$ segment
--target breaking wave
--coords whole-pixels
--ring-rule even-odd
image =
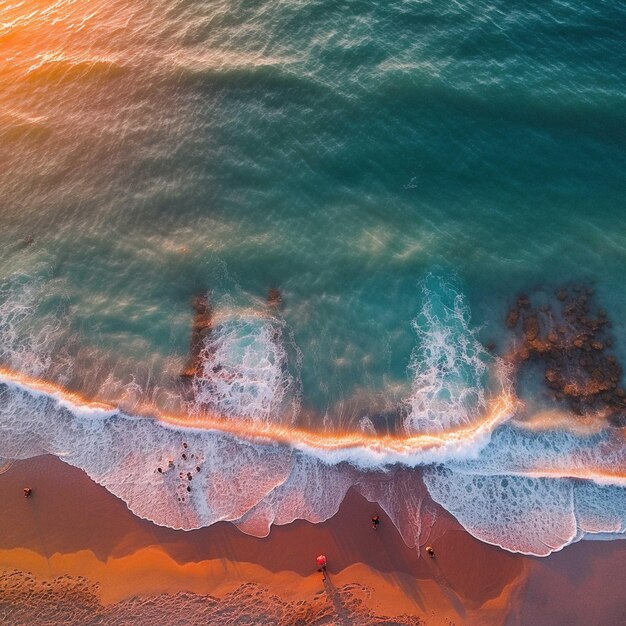
[[[477,338],[475,332],[470,326],[470,313],[462,295],[454,287],[435,275],[430,275],[422,281],[422,309],[412,324],[418,339],[418,345],[413,353],[409,367],[413,379],[411,396],[407,400],[409,412],[405,420],[405,427],[408,432],[439,432],[472,423],[483,415],[487,408],[485,389],[488,376],[488,363],[493,361]]]
[[[229,417],[244,417],[256,421],[266,422],[282,418],[292,421],[297,411],[299,395],[295,376],[291,374],[283,334],[283,323],[276,318],[245,312],[234,311],[220,321],[205,340],[200,356],[202,365],[193,380],[194,400],[197,408],[208,409]]]
[[[626,529],[626,452],[623,430],[606,426],[586,434],[556,428],[534,431],[514,422],[516,402],[497,363],[479,344],[462,294],[449,284],[430,276],[422,288],[422,311],[414,323],[420,341],[409,366],[412,388],[402,434],[382,435],[371,432],[334,433],[301,429],[296,425],[299,383],[285,348],[285,325],[270,315],[233,312],[218,317],[202,348],[202,364],[193,381],[193,414],[169,415],[155,407],[132,415],[111,404],[91,401],[43,379],[53,379],[55,355],[47,346],[55,343],[61,322],[33,324],[27,318],[37,306],[37,289],[23,280],[7,284],[2,291],[0,330],[4,368],[0,372],[0,463],[50,453],[85,471],[92,479],[123,500],[134,513],[164,526],[188,530],[226,520],[252,535],[266,536],[273,524],[287,524],[298,518],[318,523],[334,515],[351,486],[386,511],[408,545],[418,547],[427,541],[444,507],[475,537],[513,551],[544,556],[582,538],[623,536]]]

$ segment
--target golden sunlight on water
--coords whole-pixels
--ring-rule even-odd
[[[364,449],[383,455],[388,452],[395,454],[409,454],[416,451],[436,449],[448,445],[468,443],[485,435],[510,417],[516,402],[512,396],[504,393],[492,400],[488,411],[483,418],[472,425],[434,434],[395,435],[376,435],[368,433],[321,433],[284,425],[240,419],[225,419],[217,415],[208,414],[200,417],[162,413],[155,406],[143,405],[138,412],[141,416],[154,418],[165,424],[177,427],[219,431],[250,440],[262,440],[328,451],[335,451],[343,449]],[[0,381],[19,386],[27,391],[46,395],[73,410],[112,412],[118,410],[114,405],[88,399],[77,393],[67,391],[62,387],[51,382],[39,379],[5,368],[0,368]]]
[[[84,89],[85,81],[107,82],[125,72],[126,63],[119,40],[129,38],[123,27],[132,16],[127,7],[99,0],[29,1],[20,2],[0,1],[0,132],[7,143],[27,137],[36,140],[45,139],[58,128],[77,123],[71,119],[84,105],[86,99],[98,100],[98,94]],[[79,85],[78,91],[67,89],[70,84]]]
[[[232,49],[227,42],[213,42],[210,29],[199,47],[194,45],[195,39],[187,40],[187,28],[205,26],[218,10],[208,9],[190,26],[176,20],[177,13],[184,13],[184,6],[166,2],[143,3],[136,1],[127,2],[98,0],[50,0],[14,2],[0,1],[0,84],[7,88],[19,82],[42,84],[55,84],[84,79],[108,79],[121,75],[131,68],[147,69],[155,65],[174,74],[188,72],[192,74],[227,68],[252,67],[287,64],[290,58],[267,56],[263,52]]]
[[[106,6],[105,2],[69,1],[54,2],[50,1],[0,2],[0,79],[5,83],[26,79],[40,79],[57,80],[76,67],[86,69],[86,64],[97,62],[94,52],[98,49],[102,34],[98,32],[101,24],[101,14]]]
[[[345,452],[351,456],[370,455],[383,461],[397,462],[421,453],[438,452],[449,447],[456,449],[480,440],[509,418],[518,402],[515,398],[506,392],[490,401],[489,409],[481,419],[470,426],[433,434],[393,435],[376,435],[368,433],[332,433],[316,432],[288,425],[253,421],[246,419],[226,419],[214,414],[208,414],[198,417],[160,412],[155,406],[143,404],[137,412],[137,416],[156,420],[165,426],[181,429],[207,430],[231,435],[242,440],[260,443],[276,443],[313,452],[330,453]],[[87,398],[78,393],[70,392],[59,385],[5,368],[0,368],[0,382],[15,385],[30,393],[45,395],[75,413],[93,413],[93,418],[118,411],[115,405]],[[623,468],[617,467],[610,469],[555,465],[538,460],[536,466],[524,472],[524,476],[531,478],[571,478],[593,480],[599,484],[626,485],[626,473]]]

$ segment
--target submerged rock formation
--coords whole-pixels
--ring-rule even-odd
[[[579,286],[558,289],[549,303],[534,306],[528,296],[520,294],[515,305],[507,312],[505,324],[517,333],[520,342],[514,354],[514,359],[523,367],[534,363],[543,366],[545,383],[554,399],[566,403],[573,412],[580,415],[593,412],[604,414],[611,423],[620,426],[626,426],[626,392],[621,386],[622,367],[615,356],[606,352],[613,344],[608,330],[612,327],[605,310],[596,308],[593,303],[594,289]]]
[[[272,308],[280,308],[282,301],[282,292],[277,288],[273,287],[268,290],[267,299],[268,306]]]
[[[196,375],[201,367],[201,355],[204,344],[204,340],[210,333],[212,329],[213,315],[207,292],[194,297],[192,303],[194,310],[194,315],[188,361],[181,375],[182,378],[191,379]]]

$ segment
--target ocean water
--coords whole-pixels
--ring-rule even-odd
[[[552,292],[564,285],[589,285],[611,321],[612,355],[626,358],[626,176],[626,9],[618,2],[487,3],[286,1],[276,2],[0,0],[0,456],[7,460],[50,452],[83,469],[138,514],[162,524],[188,529],[227,519],[254,535],[299,518],[321,521],[334,513],[351,485],[389,512],[409,545],[423,544],[441,506],[453,514],[473,535],[507,549],[544,555],[583,537],[620,537],[626,529],[626,453],[624,430],[597,416],[577,417],[562,403],[559,417],[538,430],[524,422],[555,408],[545,385],[524,381],[508,356],[520,341],[503,322],[519,293]],[[208,292],[214,325],[203,341],[200,368],[192,382],[180,380],[190,347],[194,295]],[[267,304],[270,288],[280,290],[281,306]]]

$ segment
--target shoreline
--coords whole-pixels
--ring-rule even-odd
[[[422,619],[429,623],[524,624],[565,623],[568,615],[583,623],[617,623],[626,612],[626,600],[618,582],[626,560],[626,541],[582,542],[544,559],[514,554],[476,540],[451,519],[445,521],[445,533],[433,540],[434,559],[407,547],[385,513],[350,489],[337,514],[326,522],[315,524],[300,520],[284,526],[273,526],[268,538],[249,537],[227,521],[194,531],[172,530],[134,516],[122,502],[78,470],[49,455],[16,462],[0,478],[0,561],[0,598],[16,579],[15,571],[32,574],[37,581],[84,580],[97,587],[97,601],[104,611],[138,599],[184,593],[213,598],[225,606],[252,582],[264,596],[275,598],[268,606],[278,607],[281,602],[313,611],[303,623],[315,623],[317,614],[328,617],[329,610],[341,613],[331,600],[347,593],[347,606],[358,605],[350,623],[381,618]],[[315,556],[321,552],[328,556],[329,586],[324,586],[315,566]],[[381,517],[380,529],[374,533],[368,520],[375,510]],[[22,488],[33,487],[32,498],[24,498]]]

